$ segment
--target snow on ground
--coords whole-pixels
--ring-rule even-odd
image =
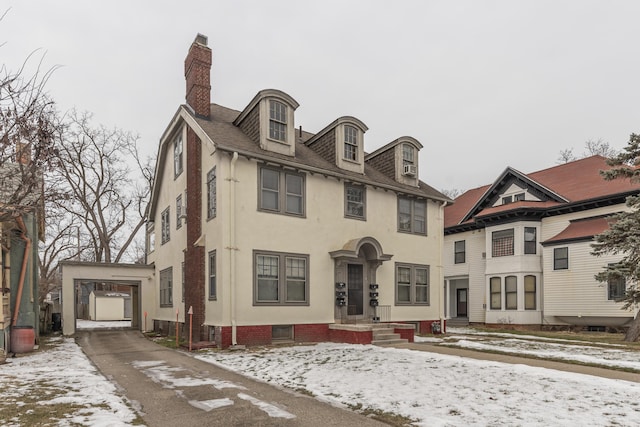
[[[273,384],[294,389],[305,389],[321,400],[341,406],[369,408],[398,414],[417,420],[416,425],[427,426],[488,425],[496,426],[530,425],[572,425],[591,426],[614,425],[631,426],[640,424],[640,384],[591,376],[520,365],[505,364],[418,351],[362,345],[324,343],[318,345],[277,348],[252,352],[213,352],[197,354],[197,358]]]
[[[131,326],[131,321],[95,321],[79,319],[76,319],[76,327],[78,330],[101,329],[107,329],[130,328]]]
[[[136,417],[135,413],[116,392],[116,387],[98,372],[72,338],[50,338],[51,348],[7,359],[7,363],[0,366],[0,402],[23,407],[25,398],[36,396],[44,389],[48,390],[47,394],[52,396],[51,400],[39,400],[38,405],[74,404],[85,407],[61,421],[60,425],[115,426],[129,426]],[[3,418],[0,410],[1,426],[21,426],[20,420]]]

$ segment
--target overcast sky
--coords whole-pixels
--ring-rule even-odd
[[[493,182],[508,165],[526,173],[557,165],[560,150],[573,147],[575,154],[582,154],[585,141],[601,139],[620,149],[626,145],[630,132],[640,133],[640,41],[638,37],[639,1],[523,1],[507,0],[485,1],[347,1],[247,1],[139,1],[3,0],[1,9],[11,8],[0,25],[0,59],[10,69],[18,69],[29,54],[38,48],[32,67],[44,53],[44,69],[60,65],[47,86],[62,112],[74,107],[94,113],[94,122],[139,133],[141,149],[155,155],[159,138],[180,104],[184,102],[184,58],[197,33],[207,35],[213,52],[212,101],[241,111],[259,90],[269,88],[284,90],[301,104],[296,113],[296,126],[315,133],[340,116],[353,115],[369,126],[364,145],[369,153],[400,136],[411,135],[424,144],[420,156],[420,178],[437,189],[469,189]]]

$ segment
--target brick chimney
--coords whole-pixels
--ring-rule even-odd
[[[208,40],[207,36],[198,34],[191,46],[185,61],[186,97],[187,104],[191,106],[197,115],[202,117],[209,118],[210,113],[211,93],[210,75],[212,62],[212,51],[207,45]]]

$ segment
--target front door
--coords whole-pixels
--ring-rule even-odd
[[[348,264],[348,272],[347,283],[348,294],[347,294],[348,308],[347,315],[363,315],[363,264]]]
[[[468,316],[467,309],[467,289],[462,288],[464,289],[458,289],[456,290],[457,296],[457,317],[466,317]]]

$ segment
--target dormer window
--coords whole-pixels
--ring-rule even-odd
[[[411,145],[407,144],[403,144],[402,152],[403,154],[403,165],[414,165],[414,149]]]
[[[272,100],[270,102],[270,111],[269,134],[269,138],[279,141],[286,142],[287,128],[287,109],[286,105],[278,101]]]
[[[355,127],[348,125],[344,125],[344,158],[347,160],[358,161],[358,140],[357,142],[358,132]]]

